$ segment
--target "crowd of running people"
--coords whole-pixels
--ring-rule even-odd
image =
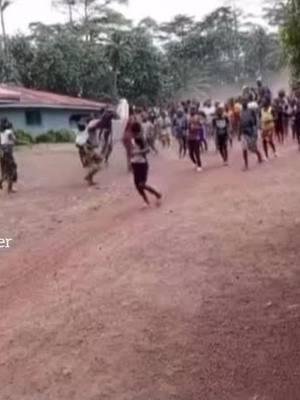
[[[300,151],[300,90],[296,87],[288,97],[282,89],[275,97],[269,88],[258,80],[256,88],[244,87],[239,97],[229,99],[225,103],[208,101],[201,102],[189,100],[170,104],[164,108],[146,108],[130,107],[128,119],[124,125],[122,141],[126,152],[128,170],[133,173],[136,188],[147,204],[149,204],[147,192],[155,196],[159,203],[161,199],[161,194],[147,184],[148,172],[148,153],[158,154],[160,148],[164,149],[170,147],[172,141],[176,140],[178,145],[179,158],[183,158],[188,154],[196,171],[202,172],[202,155],[213,146],[212,150],[218,151],[225,166],[229,165],[229,149],[236,139],[241,142],[245,171],[249,166],[248,158],[249,152],[255,154],[259,163],[268,160],[271,152],[275,157],[279,156],[276,148],[284,143],[290,132],[298,144]],[[94,185],[94,177],[100,169],[103,162],[107,164],[113,149],[113,122],[118,116],[115,110],[108,108],[101,111],[99,116],[78,123],[78,130],[76,136],[76,143],[82,165],[86,172],[85,179],[89,185]],[[4,119],[0,124],[1,144],[0,150],[1,170],[0,189],[7,180],[8,191],[11,192],[17,179],[17,167],[13,154],[13,147],[15,139],[11,123]]]
[[[255,154],[259,163],[269,160],[271,151],[274,157],[278,156],[277,147],[284,143],[290,132],[297,143],[300,152],[300,91],[296,87],[289,97],[282,89],[275,98],[270,89],[259,80],[256,88],[244,87],[241,96],[229,99],[226,103],[207,101],[202,103],[190,100],[171,105],[162,111],[156,108],[144,109],[132,108],[123,141],[126,150],[129,169],[133,171],[136,188],[148,204],[143,192],[147,182],[148,164],[146,154],[150,152],[157,153],[159,141],[163,148],[170,146],[171,138],[175,138],[178,142],[179,158],[183,158],[188,154],[197,172],[202,172],[202,154],[207,153],[210,143],[218,151],[225,166],[229,164],[229,147],[233,146],[234,140],[241,141],[244,169],[248,171],[249,165],[248,157],[249,153]],[[260,139],[263,151],[260,150]]]

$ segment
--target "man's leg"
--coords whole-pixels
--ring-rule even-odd
[[[260,151],[257,149],[255,153],[256,153],[258,160],[259,163],[262,163],[263,162],[263,158]]]
[[[248,152],[245,148],[243,151],[243,155],[244,163],[245,170],[248,170]]]
[[[161,193],[160,193],[152,187],[148,185],[145,184],[143,187],[143,189],[147,191],[153,195],[158,199],[161,199],[162,196]]]
[[[179,150],[179,158],[182,158],[183,152],[183,141],[182,137],[180,137],[178,138]]]
[[[269,157],[268,152],[268,142],[264,137],[263,142],[263,148],[266,159],[270,158]]]
[[[300,152],[300,125],[296,125],[296,135],[299,149]]]
[[[223,151],[224,159],[224,163],[227,164],[228,162],[228,142],[227,138],[225,138],[224,143]]]
[[[194,144],[193,142],[195,141],[189,140],[188,144],[189,150],[189,155],[192,162],[196,165],[196,161],[194,153]]]
[[[279,136],[280,134],[280,143],[283,144],[284,144],[285,138],[284,129],[282,125],[280,128]]]
[[[273,136],[271,137],[270,138],[269,143],[274,155],[276,156],[277,152],[276,153],[276,148],[273,140]]]
[[[138,192],[141,196],[146,204],[149,205],[149,200],[145,192],[145,183],[147,179],[147,174],[146,165],[142,164],[132,164],[132,168],[134,176],[134,180],[135,186]]]
[[[185,157],[187,152],[187,146],[188,148],[187,141],[187,137],[185,136],[183,136],[183,157]]]
[[[200,142],[197,140],[195,140],[194,147],[194,151],[196,163],[199,169],[200,168],[202,167],[200,152]]]

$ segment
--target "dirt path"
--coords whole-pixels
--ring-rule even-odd
[[[152,160],[151,180],[165,191],[165,202],[161,208],[142,211],[131,181],[124,171],[124,159],[118,150],[110,168],[101,173],[99,190],[86,190],[81,184],[81,170],[72,147],[38,148],[22,151],[17,155],[22,173],[20,192],[12,201],[2,194],[0,216],[1,235],[15,238],[11,250],[0,252],[0,400],[170,400],[225,400],[297,400],[300,396],[300,293],[299,284],[300,198],[299,180],[300,158],[292,144],[281,149],[281,157],[259,168],[252,159],[252,170],[246,174],[241,172],[240,152],[236,150],[232,153],[230,169],[221,167],[219,158],[213,152],[205,157],[206,171],[199,175],[193,172],[188,161],[179,161],[172,150]]]

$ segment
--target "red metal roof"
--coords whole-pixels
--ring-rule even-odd
[[[101,108],[105,104],[80,98],[73,97],[47,92],[9,85],[0,84],[0,104],[6,103],[15,107],[26,107],[35,106],[56,108],[74,108],[93,109],[97,109]]]

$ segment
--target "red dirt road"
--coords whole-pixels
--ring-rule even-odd
[[[206,168],[204,174],[195,174],[187,160],[179,161],[172,149],[153,159],[150,180],[163,190],[165,197],[163,207],[141,211],[139,198],[134,192],[130,177],[124,171],[124,158],[118,150],[109,169],[102,171],[98,178],[100,185],[98,189],[87,190],[82,184],[82,172],[73,146],[43,147],[18,151],[17,156],[21,172],[19,193],[12,198],[0,193],[0,237],[13,238],[12,248],[0,251],[0,400],[300,400],[300,189],[299,184],[300,157],[294,144],[280,149],[281,157],[260,167],[253,158],[250,172],[242,174],[240,152],[236,149],[231,155],[231,167],[224,168],[214,153],[205,156]]]

